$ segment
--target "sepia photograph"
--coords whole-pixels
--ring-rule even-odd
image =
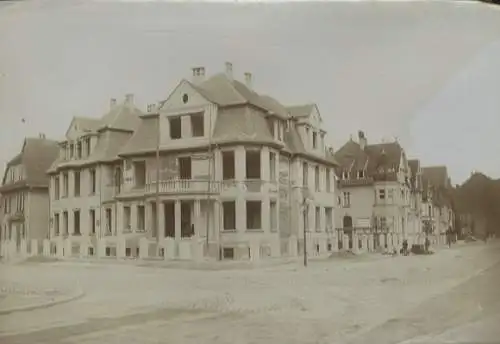
[[[21,0],[0,2],[0,330],[0,344],[500,344],[500,3],[495,0],[396,0],[314,1]]]

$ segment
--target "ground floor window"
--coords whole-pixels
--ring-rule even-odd
[[[247,229],[262,229],[262,213],[262,202],[260,201],[247,201],[246,204]]]
[[[226,259],[234,259],[234,248],[223,248],[223,258]]]

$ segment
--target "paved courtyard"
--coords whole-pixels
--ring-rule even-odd
[[[387,257],[370,260],[362,259],[334,259],[312,262],[306,270],[299,261],[280,265],[261,266],[257,268],[221,269],[216,271],[168,268],[157,266],[143,267],[114,264],[80,263],[67,262],[1,265],[0,272],[3,279],[23,285],[64,288],[82,288],[86,295],[78,300],[52,307],[0,316],[0,343],[177,343],[345,343],[375,336],[384,337],[376,331],[418,309],[427,302],[434,304],[473,276],[500,261],[500,245],[496,243],[485,244],[474,243],[441,250],[433,256]],[[430,332],[444,330],[437,321],[434,326],[428,326]],[[460,312],[461,302],[455,303],[455,310]],[[464,307],[470,312],[470,304],[463,303]],[[448,322],[445,326],[454,326],[458,324]],[[456,318],[457,323],[467,319]]]

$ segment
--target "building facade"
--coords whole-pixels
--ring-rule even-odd
[[[339,247],[355,250],[363,250],[392,249],[399,246],[405,238],[411,243],[417,237],[419,229],[416,218],[416,203],[413,196],[412,173],[404,149],[396,142],[373,144],[369,144],[363,132],[359,130],[357,143],[352,138],[335,153],[335,159],[340,165],[336,170],[339,181],[338,199],[339,209],[336,215],[336,226],[339,233]]]
[[[121,104],[117,104],[116,99],[111,100],[109,111],[100,118],[75,117],[71,122],[63,141],[59,142],[57,158],[47,172],[50,177],[50,249],[50,254],[61,257],[79,257],[112,255],[106,248],[106,242],[115,240],[117,230],[115,193],[120,190],[122,162],[117,154],[120,149],[130,138],[139,123],[140,110],[134,106],[133,97],[130,93]]]
[[[438,239],[438,243],[444,243],[446,239],[445,236],[446,231],[454,226],[454,215],[452,205],[452,197],[451,193],[452,185],[448,175],[446,166],[431,166],[422,168],[424,182],[426,185],[427,196],[424,209],[432,225],[432,232]]]
[[[47,237],[49,225],[49,180],[45,172],[56,158],[58,153],[57,143],[40,134],[40,138],[29,138],[25,139],[21,152],[7,163],[0,189],[2,203],[1,212],[1,256],[8,258],[30,254],[38,254],[42,249],[39,244]]]
[[[166,100],[149,107],[149,113],[142,116],[139,128],[119,153],[123,160],[123,183],[117,195],[117,235],[123,244],[117,256],[126,256],[133,251],[132,235],[146,228],[139,244],[139,253],[146,255],[160,255],[167,259],[199,259],[203,257],[257,260],[261,258],[295,254],[303,248],[303,230],[305,225],[310,255],[326,253],[332,246],[330,241],[334,222],[334,159],[325,144],[325,133],[317,106],[313,104],[286,107],[271,97],[257,94],[253,89],[251,74],[246,73],[244,83],[234,79],[231,64],[227,62],[225,71],[206,79],[204,67],[193,68],[193,79],[181,81]]]
[[[423,174],[421,165],[419,159],[412,159],[408,161],[411,174],[410,181],[410,201],[409,224],[410,233],[411,233],[409,241],[416,244],[423,244],[425,240],[423,213]]]

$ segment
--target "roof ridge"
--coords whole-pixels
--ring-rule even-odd
[[[248,103],[249,101],[238,91],[234,85],[234,81],[238,81],[234,79],[230,80],[225,73],[223,73],[221,72],[214,75],[205,81],[208,81],[213,78],[220,77],[226,82],[241,99],[243,103]],[[201,86],[203,83],[199,85],[202,87],[204,86]]]

